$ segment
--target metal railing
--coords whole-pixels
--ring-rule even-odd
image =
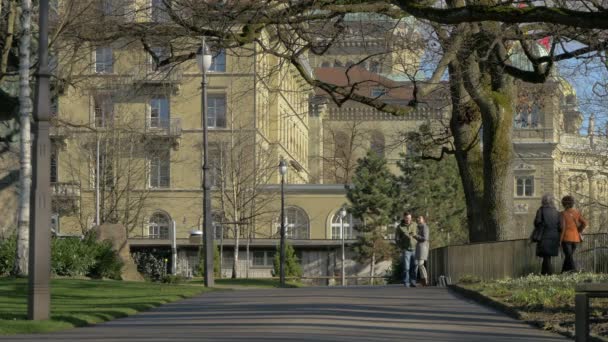
[[[456,283],[462,276],[473,276],[482,280],[520,277],[533,273],[540,273],[541,259],[536,256],[536,244],[532,243],[527,239],[449,246],[432,249],[429,256],[429,269],[430,279],[435,283],[441,275],[448,276]],[[584,240],[578,247],[575,254],[578,269],[587,272],[608,273],[608,234],[584,234]],[[560,250],[560,255],[551,259],[554,272],[560,272],[563,261],[563,256]]]
[[[80,196],[80,188],[77,184],[73,183],[61,182],[51,182],[52,194],[53,196],[62,197],[76,197]]]
[[[148,118],[146,122],[145,131],[150,134],[162,136],[171,136],[173,137],[181,135],[181,120],[178,118],[169,119],[157,118]]]
[[[183,73],[180,67],[174,65],[170,65],[158,67],[152,62],[141,65],[134,69],[134,73],[135,81],[147,83],[179,83],[183,77]]]

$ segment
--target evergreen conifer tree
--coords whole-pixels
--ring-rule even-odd
[[[296,255],[293,247],[286,240],[285,245],[285,277],[293,277],[300,278],[302,275],[302,268]],[[273,276],[279,276],[280,272],[280,250],[277,245],[277,250],[274,257],[273,264],[274,267],[273,272]]]
[[[354,247],[360,262],[370,262],[370,276],[373,277],[375,273],[375,264],[389,257],[392,253],[392,245],[387,238],[393,227],[396,211],[399,207],[397,201],[400,197],[400,190],[395,177],[388,169],[386,160],[374,151],[369,151],[365,157],[359,160],[353,179],[352,185],[347,192],[347,197],[350,202],[349,210],[356,218],[360,219],[363,224],[354,228],[359,232],[357,242]]]

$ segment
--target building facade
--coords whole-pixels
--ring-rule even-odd
[[[216,242],[222,249],[222,273],[227,277],[232,271],[235,245],[239,245],[237,268],[238,277],[270,277],[280,224],[280,176],[276,167],[281,159],[289,161],[285,192],[287,237],[297,252],[307,277],[335,277],[340,271],[340,250],[343,235],[347,248],[346,274],[368,275],[369,266],[356,262],[350,247],[356,238],[355,221],[349,215],[341,222],[338,212],[346,202],[344,184],[350,183],[357,160],[370,149],[385,156],[396,173],[396,161],[411,152],[402,135],[419,129],[420,125],[438,125],[450,115],[440,106],[426,105],[405,116],[395,117],[351,101],[337,107],[322,91],[312,89],[300,78],[296,70],[255,45],[227,51],[212,47],[214,58],[208,77],[207,123],[201,122],[201,73],[193,60],[167,67],[159,63],[176,47],[161,41],[143,50],[137,43],[122,40],[81,46],[76,65],[79,70],[78,85],[60,89],[53,104],[57,119],[51,135],[54,143],[50,173],[53,193],[53,229],[57,235],[82,234],[99,223],[123,223],[133,252],[152,248],[169,249],[171,230],[175,227],[178,249],[178,271],[190,275],[197,266],[200,240],[193,232],[200,231],[203,211],[201,182],[202,125],[209,127],[209,156],[213,188],[212,203]],[[514,230],[509,238],[524,238],[529,235],[535,210],[546,191],[556,195],[575,194],[592,223],[591,229],[598,232],[607,220],[608,174],[604,169],[604,156],[608,147],[607,132],[599,133],[590,120],[588,131],[581,134],[582,115],[577,111],[576,94],[564,80],[558,77],[533,91],[523,85],[518,105],[513,140],[515,153],[513,186]],[[352,15],[346,37],[321,57],[311,54],[302,61],[317,78],[336,84],[372,80],[357,91],[397,105],[411,101],[412,80],[419,76],[421,49],[415,46],[398,46],[399,38],[418,35],[411,23]],[[133,20],[160,22],[165,20],[151,2],[150,17],[135,16]],[[16,222],[14,217],[4,216],[2,227],[7,231]],[[14,190],[2,188],[1,197],[14,198]],[[390,262],[384,262],[375,269],[381,276]],[[199,45],[198,39],[178,44]],[[271,32],[265,32],[262,39],[272,40]],[[63,69],[60,63],[58,73],[74,72]]]

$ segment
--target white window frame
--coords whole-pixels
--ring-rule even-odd
[[[152,214],[148,220],[148,238],[153,239],[168,239],[170,235],[170,231],[172,223],[171,217],[167,214],[161,211],[159,211]],[[152,222],[152,220],[156,215],[163,215],[167,222]]]
[[[169,98],[160,96],[150,99],[148,106],[149,109],[148,114],[148,127],[153,128],[164,128],[168,129],[171,116],[170,106],[170,102]],[[163,115],[164,111],[166,114],[164,118]]]
[[[515,197],[534,197],[535,191],[535,177],[531,175],[526,176],[516,176],[515,183]]]
[[[224,49],[220,49],[212,58],[212,63],[209,69],[210,72],[226,72],[227,62],[226,53]],[[218,61],[222,63],[218,64]]]
[[[98,47],[94,50],[93,54],[94,58],[94,69],[95,73],[100,74],[110,74],[114,73],[114,67],[113,48],[105,46],[103,47]]]
[[[170,188],[171,182],[171,170],[170,151],[161,151],[163,152],[156,153],[149,158],[149,188],[154,189],[163,189]],[[163,168],[167,168],[164,170],[166,173],[166,177],[163,177]]]
[[[334,214],[331,221],[331,239],[335,240],[337,239],[341,239],[342,235],[340,223],[340,214],[339,216],[340,208]],[[343,220],[344,229],[345,233],[345,239],[355,239],[354,228],[354,224],[355,220],[350,212],[346,216]]]
[[[207,121],[208,128],[225,128],[226,124],[227,108],[226,110],[227,101],[226,94],[209,94],[207,99],[208,99],[207,107],[208,111]],[[221,106],[215,101],[220,101],[218,100],[223,100],[223,104]],[[223,120],[223,124],[219,125],[218,123],[222,123],[218,118],[223,116]],[[220,110],[221,107],[224,110]],[[221,116],[217,115],[221,113]]]
[[[285,207],[285,234],[286,238],[293,239],[310,239],[310,219],[307,214],[305,210],[299,207],[295,206]],[[297,215],[296,217],[296,222],[289,222],[290,215],[290,211],[296,211],[296,213],[301,213],[300,218],[305,220],[301,221],[299,220]],[[277,231],[280,232],[280,216],[277,225]]]

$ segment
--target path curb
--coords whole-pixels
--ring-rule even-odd
[[[467,289],[458,285],[448,285],[448,289],[454,293],[468,299],[472,300],[482,305],[490,307],[505,314],[510,317],[516,319],[536,328],[545,329],[546,327],[545,323],[541,321],[529,320],[525,319],[520,311],[473,290]],[[572,339],[575,337],[573,332],[557,325],[549,325],[547,330],[551,331]],[[608,339],[592,334],[591,337],[590,342],[608,342]]]

